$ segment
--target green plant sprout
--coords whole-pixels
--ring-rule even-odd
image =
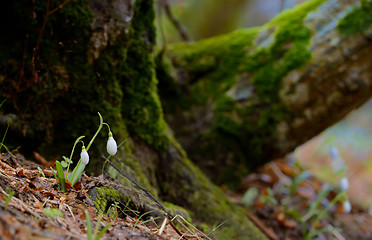
[[[99,226],[102,219],[103,214],[101,212],[99,215],[95,228],[94,232],[93,233],[91,220],[89,214],[87,210],[84,210],[85,213],[87,225],[87,232],[88,240],[99,240],[104,234],[112,224],[113,223],[110,223],[106,226],[98,233]]]
[[[261,197],[260,201],[262,201],[260,202],[266,205],[277,205],[278,203],[274,196],[275,195],[271,188],[268,187],[266,190],[267,190],[267,195]]]
[[[137,226],[144,224],[148,222],[153,221],[160,218],[160,217],[151,218],[145,221],[140,222],[141,218],[143,218],[145,215],[150,214],[150,213],[155,211],[156,210],[153,210],[146,212],[141,215],[136,221],[133,227],[134,230]]]
[[[59,180],[59,187],[61,191],[66,192],[66,180],[71,183],[71,186],[74,186],[82,174],[85,169],[85,167],[89,162],[89,158],[88,151],[98,134],[101,130],[104,124],[108,127],[109,134],[108,135],[109,137],[107,143],[107,150],[110,156],[114,155],[117,151],[117,147],[118,147],[108,124],[103,121],[102,115],[98,112],[100,123],[98,128],[96,132],[90,141],[86,149],[82,140],[86,136],[81,136],[76,139],[74,144],[69,158],[63,156],[63,161],[56,161],[56,166],[57,174],[53,171],[55,178]],[[80,142],[83,144],[80,158],[76,166],[70,175],[68,175],[70,166],[73,162],[72,159],[76,145]],[[65,174],[64,169],[67,169]]]
[[[118,216],[118,210],[122,210],[121,209],[119,205],[119,202],[114,201],[116,202],[112,203],[107,211],[106,215],[109,219],[110,218],[116,219]]]
[[[58,208],[44,208],[43,210],[44,214],[45,214],[54,220],[57,216],[62,217],[63,219],[64,215]]]
[[[39,172],[39,175],[43,176],[45,178],[46,177],[44,173],[40,167],[38,166],[37,168]]]
[[[9,203],[15,192],[8,188],[6,188],[6,192],[8,195],[5,199],[5,206],[7,207]]]

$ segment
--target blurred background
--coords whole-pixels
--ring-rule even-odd
[[[159,6],[164,5],[169,5],[171,11],[174,16],[186,29],[191,39],[198,40],[225,33],[230,32],[236,29],[259,26],[269,21],[279,13],[286,9],[292,8],[296,5],[306,1],[307,0],[157,0],[158,20],[158,33],[157,35],[159,43],[163,41],[162,34],[164,33],[167,42],[170,43],[182,41],[179,33],[167,16],[166,10]]]
[[[179,29],[183,28],[190,39],[195,41],[230,32],[236,29],[259,26],[268,22],[279,13],[307,0],[157,0],[157,36],[158,44],[173,43],[183,41]],[[347,176],[350,182],[350,188],[348,194],[352,201],[357,202],[366,207],[372,206],[372,152],[371,148],[372,142],[372,99],[365,105],[351,113],[343,120],[329,128],[319,135],[296,149],[292,155],[295,159],[299,161],[315,175],[325,181],[332,181],[332,162],[329,151],[332,146],[337,147],[341,158],[343,158],[347,166]],[[180,25],[178,29],[174,26],[175,22]]]

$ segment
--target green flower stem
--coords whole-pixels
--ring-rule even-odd
[[[0,108],[6,100],[5,98],[0,104]]]
[[[86,148],[87,152],[98,134],[102,128],[103,124],[104,124],[103,119],[100,113],[98,111],[98,113],[100,120],[100,124],[98,129],[93,137]]]
[[[80,140],[86,136],[81,136],[77,138],[74,144],[70,155],[67,169],[66,174],[66,178],[67,176],[71,162],[71,158],[72,159],[75,147]]]
[[[111,132],[109,125],[106,123],[102,123],[108,127],[109,132]]]
[[[7,123],[7,127],[4,135],[3,136],[0,146],[0,151],[2,147],[2,146],[6,146],[3,144],[8,130],[9,128],[9,123]]]
[[[79,159],[79,161],[77,165],[74,169],[72,173],[72,174],[69,175],[68,179],[70,182],[72,186],[74,186],[81,175],[85,168],[85,165],[81,163],[81,159]],[[94,136],[93,137],[86,148],[87,152],[94,141],[96,137],[102,128],[103,124],[104,124],[103,119],[100,113],[98,111],[98,113],[100,120],[100,124]]]
[[[59,180],[61,189],[61,191],[66,192],[65,180],[65,176],[63,170],[63,169],[60,162],[58,161],[56,161],[56,167]]]

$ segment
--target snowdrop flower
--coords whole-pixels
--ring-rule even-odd
[[[339,171],[341,169],[345,166],[345,163],[342,157],[339,156],[339,152],[337,147],[333,146],[331,146],[329,152],[330,155],[332,159],[332,167],[335,172]]]
[[[107,152],[112,156],[116,154],[117,150],[117,144],[114,138],[113,137],[111,130],[109,133],[109,137],[107,143]]]
[[[351,205],[349,201],[347,199],[345,202],[344,200],[343,207],[345,213],[350,213],[351,211]]]
[[[333,160],[338,158],[339,157],[338,148],[335,146],[331,146],[329,150],[329,153],[331,157]]]
[[[343,177],[340,181],[340,187],[341,191],[347,191],[349,187],[349,182],[347,178],[348,177]]]
[[[87,165],[89,162],[89,156],[84,146],[83,145],[82,150],[80,155],[81,159],[81,163],[85,165]]]

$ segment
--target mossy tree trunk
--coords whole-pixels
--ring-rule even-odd
[[[162,107],[158,96],[153,53],[155,38],[153,2],[146,0],[108,1],[91,0],[69,1],[9,1],[2,4],[1,22],[4,35],[0,40],[0,96],[7,99],[1,109],[1,133],[5,132],[6,124],[11,123],[5,142],[11,149],[21,145],[20,151],[26,154],[36,151],[49,158],[68,156],[76,138],[85,134],[84,140],[86,145],[97,128],[99,123],[97,112],[101,113],[105,122],[109,123],[114,136],[118,142],[130,138],[119,150],[113,161],[125,172],[160,199],[181,205],[190,211],[192,218],[197,222],[207,224],[211,228],[228,219],[232,219],[215,233],[221,239],[233,238],[264,239],[263,234],[252,225],[242,210],[230,202],[220,189],[213,184],[200,170],[193,165],[182,148],[170,133],[170,129],[164,119]],[[89,151],[91,158],[86,171],[100,175],[103,162],[99,155],[106,154],[107,129],[105,127]],[[127,185],[134,187],[111,168],[107,166],[106,171]],[[73,161],[77,162],[79,151],[76,151]]]
[[[165,53],[166,59],[158,58],[158,69],[160,96],[165,96],[163,104],[167,121],[175,132],[176,137],[194,161],[217,182],[229,182],[233,185],[252,169],[274,158],[283,156],[341,119],[348,113],[368,100],[372,93],[372,60],[369,55],[372,48],[372,5],[370,1],[348,0],[327,1],[317,0],[307,2],[291,10],[283,13],[261,28],[239,30],[232,33],[193,43],[184,43],[167,46]]]

